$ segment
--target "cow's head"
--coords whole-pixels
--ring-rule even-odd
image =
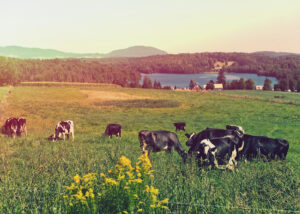
[[[241,133],[245,134],[245,133],[244,129],[240,126],[232,125],[226,125],[226,129],[228,130],[232,130],[241,132]]]
[[[195,140],[196,140],[197,136],[194,132],[190,134],[186,133],[185,136],[189,139],[186,141],[186,145],[188,146],[192,146],[193,145]]]

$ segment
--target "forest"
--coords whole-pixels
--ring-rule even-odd
[[[106,83],[111,83],[120,85],[124,87],[141,87],[139,81],[141,77],[140,73],[197,73],[210,72],[214,70],[216,63],[220,62],[225,63],[221,71],[225,72],[244,73],[253,73],[261,75],[276,77],[279,81],[277,88],[284,90],[292,89],[296,90],[300,84],[300,56],[290,56],[272,57],[261,54],[237,53],[230,53],[216,52],[214,53],[173,54],[134,58],[91,58],[73,59],[25,60],[13,58],[0,57],[0,85],[11,84],[16,84],[22,81],[42,81],[75,82]],[[233,62],[232,66],[227,62]]]

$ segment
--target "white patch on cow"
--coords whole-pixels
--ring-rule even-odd
[[[189,138],[190,139],[196,134],[194,133],[192,133]]]
[[[208,139],[205,139],[201,141],[200,144],[203,144],[209,147],[209,149],[211,149],[215,148],[215,145],[211,143],[212,142]]]
[[[164,150],[168,149],[168,145],[162,148]]]
[[[243,150],[244,146],[244,140],[242,143],[242,146],[239,148],[238,149],[239,152]]]
[[[237,151],[235,148],[232,152],[232,154],[229,160],[228,165],[234,165],[235,164],[236,166],[237,163],[235,159],[237,156]]]

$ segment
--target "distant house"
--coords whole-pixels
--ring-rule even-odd
[[[214,90],[223,90],[223,84],[214,84]]]
[[[263,90],[263,85],[257,85],[256,88],[256,90]]]

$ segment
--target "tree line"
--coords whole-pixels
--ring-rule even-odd
[[[289,89],[293,91],[299,89],[300,79],[300,57],[294,56],[274,57],[258,54],[236,53],[225,53],[218,52],[214,53],[176,54],[161,55],[137,58],[116,58],[94,59],[75,59],[25,60],[12,58],[0,57],[0,84],[16,84],[21,81],[51,81],[105,83],[112,83],[127,87],[143,87],[139,82],[141,78],[141,73],[176,73],[181,74],[209,72],[213,70],[217,62],[223,62],[222,71],[226,72],[243,73],[254,73],[260,75],[276,77],[279,82],[275,89],[285,90]],[[229,62],[233,62],[232,66]]]

